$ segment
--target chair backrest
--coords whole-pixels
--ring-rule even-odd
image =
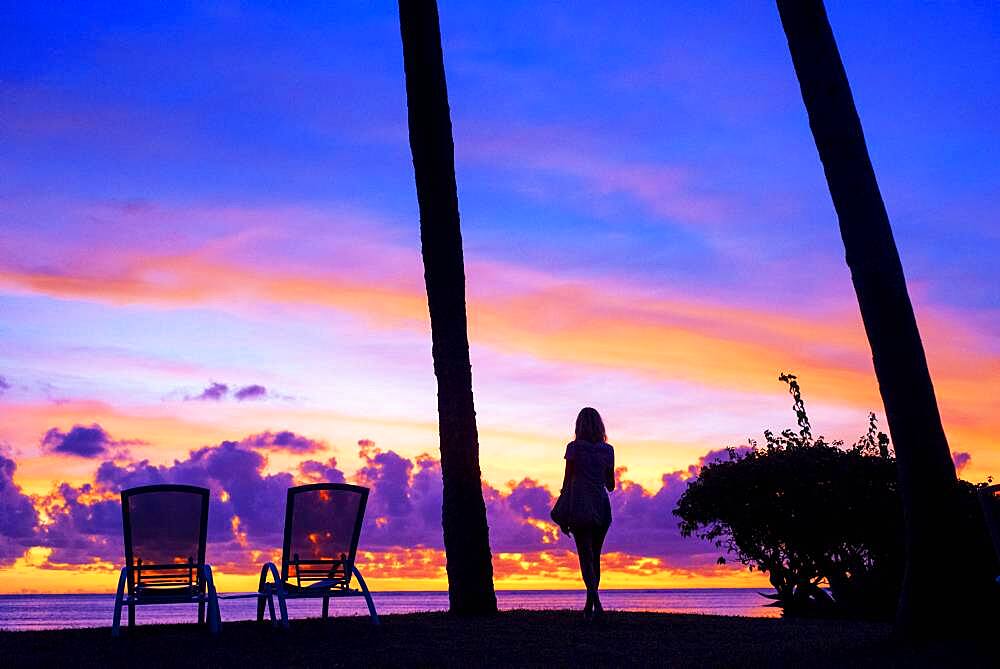
[[[133,488],[121,491],[124,544],[130,595],[147,590],[154,592],[158,589],[189,587],[200,592],[203,586],[202,571],[205,560],[210,490],[201,487],[163,484]]]
[[[982,505],[984,517],[998,558],[1000,560],[1000,484],[991,486],[980,488],[978,492],[980,501]]]
[[[351,577],[369,492],[367,488],[341,483],[321,483],[288,488],[281,570],[282,580],[302,587],[323,580],[326,585],[348,587]]]

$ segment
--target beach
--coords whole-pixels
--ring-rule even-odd
[[[894,641],[890,626],[882,623],[752,618],[702,615],[612,612],[599,622],[586,622],[578,611],[508,611],[491,618],[457,618],[445,613],[386,615],[377,627],[361,617],[295,620],[288,631],[273,628],[269,623],[239,622],[226,624],[216,639],[195,624],[141,626],[113,640],[108,628],[0,633],[0,654],[6,667],[210,666],[215,667],[286,666],[660,666],[684,667],[797,666],[823,667],[946,666],[978,667],[996,666],[995,647],[984,642],[960,641],[905,647]]]

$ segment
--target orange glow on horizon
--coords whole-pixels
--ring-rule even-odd
[[[602,560],[602,589],[710,588],[737,587],[770,589],[765,575],[738,568],[713,566],[700,570],[676,570],[665,566],[660,559],[609,553]],[[62,593],[70,594],[113,593],[121,566],[103,562],[80,566],[52,565],[46,561],[52,549],[34,548],[8,568],[0,571],[4,578],[0,587],[0,594]],[[427,549],[401,549],[387,552],[360,552],[357,563],[373,591],[447,591],[443,551]],[[576,555],[569,551],[542,551],[529,553],[495,553],[493,558],[495,587],[499,590],[582,589]],[[213,571],[219,592],[251,592],[256,590],[259,573],[259,551],[253,551],[247,566],[236,569],[231,565],[214,566]]]
[[[857,313],[795,317],[724,304],[692,300],[652,298],[627,285],[600,288],[502,264],[470,262],[470,339],[475,343],[555,362],[624,370],[661,379],[682,380],[743,391],[774,393],[775,370],[792,369],[809,380],[809,394],[814,399],[842,401],[866,410],[879,405],[867,346]],[[164,306],[214,305],[223,308],[234,294],[260,301],[306,308],[335,309],[363,316],[374,328],[426,329],[426,300],[420,285],[376,284],[345,273],[312,278],[193,254],[189,256],[137,256],[123,269],[101,276],[32,274],[0,269],[0,287],[22,292],[113,303]],[[963,407],[962,416],[990,416],[989,393],[969,393],[970,388],[981,388],[984,378],[1000,377],[1000,358],[968,347],[975,338],[962,330],[958,320],[932,312],[921,314],[935,378],[942,407]],[[507,289],[480,295],[476,289],[477,270]],[[604,315],[600,329],[587,326],[597,306]],[[173,277],[168,283],[148,277],[160,273]]]

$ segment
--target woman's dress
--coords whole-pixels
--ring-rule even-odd
[[[573,463],[573,476],[569,484],[571,497],[570,528],[581,527],[607,528],[611,522],[611,508],[606,486],[607,472],[614,469],[614,448],[605,442],[596,444],[581,440],[576,440],[567,445],[565,458]]]

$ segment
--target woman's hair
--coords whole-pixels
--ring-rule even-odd
[[[605,427],[600,415],[594,408],[586,407],[579,412],[576,422],[575,433],[576,439],[586,441],[592,443],[603,443],[607,441],[607,437]]]

